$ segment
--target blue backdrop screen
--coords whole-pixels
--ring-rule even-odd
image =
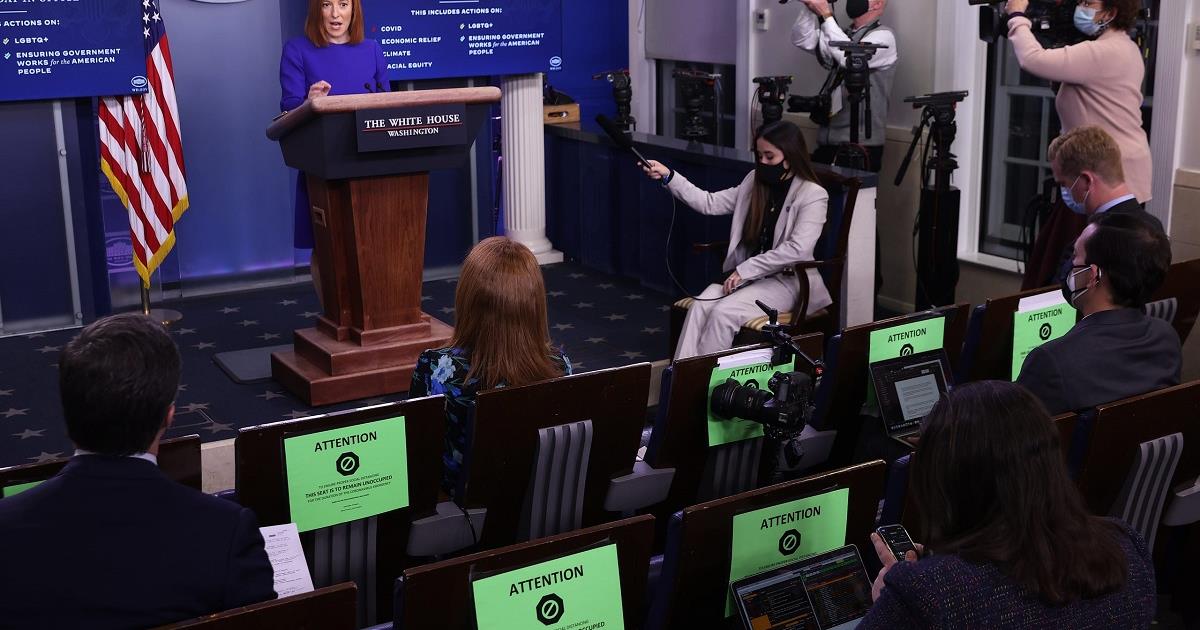
[[[89,0],[0,2],[0,101],[54,99],[129,94],[146,91],[145,47],[143,41],[143,3],[138,0]],[[162,19],[153,10],[145,19]]]
[[[391,0],[362,0],[367,37],[378,40],[383,48],[391,79],[402,81],[456,77],[519,74],[560,70],[563,65],[562,0],[413,0],[406,2]]]

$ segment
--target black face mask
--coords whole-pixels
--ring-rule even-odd
[[[756,180],[759,184],[770,185],[775,185],[780,184],[788,173],[788,169],[785,167],[783,162],[774,165],[770,165],[759,162],[755,166]]]
[[[867,13],[869,9],[869,0],[846,0],[846,13],[851,19],[855,19]]]

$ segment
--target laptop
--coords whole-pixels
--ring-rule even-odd
[[[948,376],[951,372],[944,348],[932,350],[886,360],[871,364],[870,371],[885,431],[889,437],[911,448],[919,431],[921,422],[933,407],[949,390],[951,384]]]
[[[871,584],[856,546],[849,545],[810,556],[766,572],[740,579],[730,585],[739,613],[743,628],[747,630],[848,630],[857,626],[872,605]]]

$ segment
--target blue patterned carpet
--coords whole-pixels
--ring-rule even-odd
[[[177,403],[176,420],[167,437],[197,433],[206,441],[233,438],[239,427],[310,415],[316,412],[272,381],[239,386],[211,360],[216,353],[288,343],[293,329],[310,326],[318,313],[317,298],[308,284],[282,288],[175,301],[160,305],[181,311],[185,318],[171,329],[183,356],[183,376]],[[671,297],[644,289],[634,282],[566,263],[543,267],[548,293],[550,332],[555,345],[561,345],[579,372],[639,362],[668,358],[668,313]],[[72,448],[64,430],[58,397],[56,363],[59,351],[78,331],[72,330],[0,338],[0,467],[38,461],[69,455]],[[426,282],[424,290],[424,311],[452,324],[456,280]],[[319,408],[320,413],[405,397],[398,395]]]

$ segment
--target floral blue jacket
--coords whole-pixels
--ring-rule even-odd
[[[476,395],[479,387],[478,379],[465,380],[470,368],[469,356],[461,348],[449,347],[424,351],[419,357],[413,375],[409,393],[410,398],[442,394],[446,397],[447,421],[443,456],[443,490],[453,497],[457,491],[464,454],[469,448],[468,422],[474,412]],[[566,376],[574,372],[570,362],[564,354],[558,353],[552,358]]]

